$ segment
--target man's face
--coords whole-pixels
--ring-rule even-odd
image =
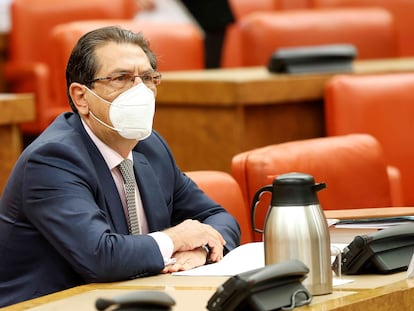
[[[119,74],[126,73],[132,75],[141,75],[153,72],[148,58],[144,52],[139,46],[132,44],[118,44],[110,41],[108,44],[98,47],[95,51],[95,55],[98,65],[98,69],[95,75],[94,79],[112,77],[118,77]],[[134,82],[128,82],[124,84],[119,83],[115,80],[108,79],[104,79],[94,82],[92,90],[98,95],[111,103],[118,95],[135,85],[143,82],[140,77],[136,77]],[[89,110],[93,111],[94,115],[107,124],[112,125],[109,116],[109,105],[103,102],[89,92],[85,94],[89,106]],[[156,86],[146,84],[154,93],[156,96]]]

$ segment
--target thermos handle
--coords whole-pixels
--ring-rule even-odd
[[[313,185],[312,186],[312,190],[315,192],[317,192],[321,190],[326,188],[326,183],[322,183],[324,182],[320,183],[317,183]]]
[[[263,187],[256,192],[253,199],[251,209],[251,217],[253,229],[255,232],[262,233],[265,231],[256,227],[255,219],[256,211],[257,204],[260,202],[260,198],[264,191],[265,192],[271,192],[273,191],[273,187],[272,185],[268,185],[268,186]]]

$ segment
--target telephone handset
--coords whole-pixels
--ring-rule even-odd
[[[305,305],[310,303],[312,296],[306,288],[302,285],[301,281],[305,279],[309,271],[308,267],[299,260],[288,260],[283,262],[266,266],[262,268],[256,269],[241,273],[232,277],[220,286],[209,300],[206,308],[211,311],[254,310],[262,311],[283,309],[281,310],[289,310],[299,306]]]
[[[140,311],[146,311],[150,310],[157,311],[164,311],[171,310],[171,308],[175,303],[174,299],[164,292],[160,291],[136,291],[129,293],[121,295],[111,299],[103,298],[98,298],[95,303],[97,310],[102,311],[106,310],[110,307],[116,307],[115,309],[111,308],[110,310],[115,311],[129,310]]]
[[[352,242],[342,251],[341,256],[338,255],[332,265],[332,269],[337,273],[347,274],[349,275],[367,273],[379,273],[384,274],[407,270],[411,258],[414,252],[414,223],[397,225],[365,235],[356,236]]]

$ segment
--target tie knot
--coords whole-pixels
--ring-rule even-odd
[[[129,159],[124,159],[119,165],[119,169],[122,175],[124,180],[126,183],[131,182],[132,182],[135,180],[133,168],[133,164],[131,160]]]

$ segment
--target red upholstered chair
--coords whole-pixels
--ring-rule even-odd
[[[30,92],[35,94],[36,102],[36,121],[22,124],[22,129],[25,134],[37,135],[62,111],[68,110],[68,106],[64,107],[54,107],[55,95],[54,91],[53,78],[50,68],[53,56],[56,52],[51,46],[49,33],[55,25],[65,22],[80,20],[102,18],[132,18],[136,12],[135,5],[135,0],[119,0],[115,1],[85,0],[58,1],[54,0],[13,0],[11,6],[11,28],[9,36],[9,51],[8,60],[5,67],[5,79],[11,92],[22,93]]]
[[[242,18],[230,28],[224,44],[222,63],[222,67],[261,66],[267,65],[272,53],[279,48],[345,43],[355,45],[358,50],[357,59],[389,58],[397,56],[397,40],[393,17],[387,10],[379,8],[342,8],[344,9],[292,10],[252,13]]]
[[[239,20],[248,15],[255,12],[263,12],[280,11],[296,9],[302,9],[311,8],[312,4],[310,0],[234,0],[229,1],[236,22],[228,26],[226,33],[224,54],[222,64],[223,67],[234,67],[242,64],[242,60],[240,56],[241,41],[238,22]]]
[[[142,32],[150,42],[150,46],[156,55],[158,60],[158,70],[161,72],[177,70],[204,69],[204,47],[203,35],[199,29],[195,26],[190,24],[154,23],[146,21],[128,20],[90,20],[61,24],[57,26],[52,30],[51,39],[51,45],[55,53],[53,57],[53,70],[55,74],[54,84],[57,91],[57,96],[56,105],[62,107],[68,107],[68,100],[66,94],[66,81],[65,76],[66,64],[73,48],[78,40],[83,34],[100,27],[111,25],[117,25],[135,32]]]
[[[302,9],[311,8],[313,4],[312,1],[314,0],[253,0],[229,0],[229,2],[236,20],[237,20],[251,13],[261,11],[291,10],[292,9]]]
[[[414,73],[396,73],[392,74],[357,76],[338,75],[328,81],[325,90],[325,115],[327,135],[340,135],[350,133],[367,133],[375,137],[383,147],[387,163],[397,167],[400,171],[404,198],[403,205],[414,206],[414,167],[413,163],[414,153],[413,135],[414,131]]]
[[[240,186],[246,203],[250,206],[255,193],[263,186],[271,184],[276,176],[290,172],[300,172],[310,174],[315,178],[315,182],[323,182],[327,183],[327,188],[317,193],[323,209],[328,210],[400,206],[401,202],[401,188],[398,169],[388,167],[381,146],[375,138],[366,134],[355,134],[342,136],[316,138],[271,145],[247,151],[234,156],[232,162],[231,173]],[[258,206],[255,224],[259,228],[263,228],[264,219],[269,205],[270,195]],[[254,240],[260,240],[262,235],[256,235]]]
[[[253,236],[252,226],[251,226],[249,213],[244,201],[239,185],[230,174],[218,171],[192,171],[186,173],[207,195],[223,207],[236,218],[239,223],[241,230],[241,244],[252,242]]]
[[[360,7],[375,6],[384,8],[390,11],[394,17],[396,27],[398,42],[399,56],[414,56],[414,22],[413,24],[414,16],[414,1],[408,0],[310,0],[313,2],[312,6],[316,8]]]
[[[253,12],[262,11],[270,11],[277,10],[277,4],[278,0],[254,0],[256,1],[248,0],[228,0],[231,7],[235,20],[237,20]]]

